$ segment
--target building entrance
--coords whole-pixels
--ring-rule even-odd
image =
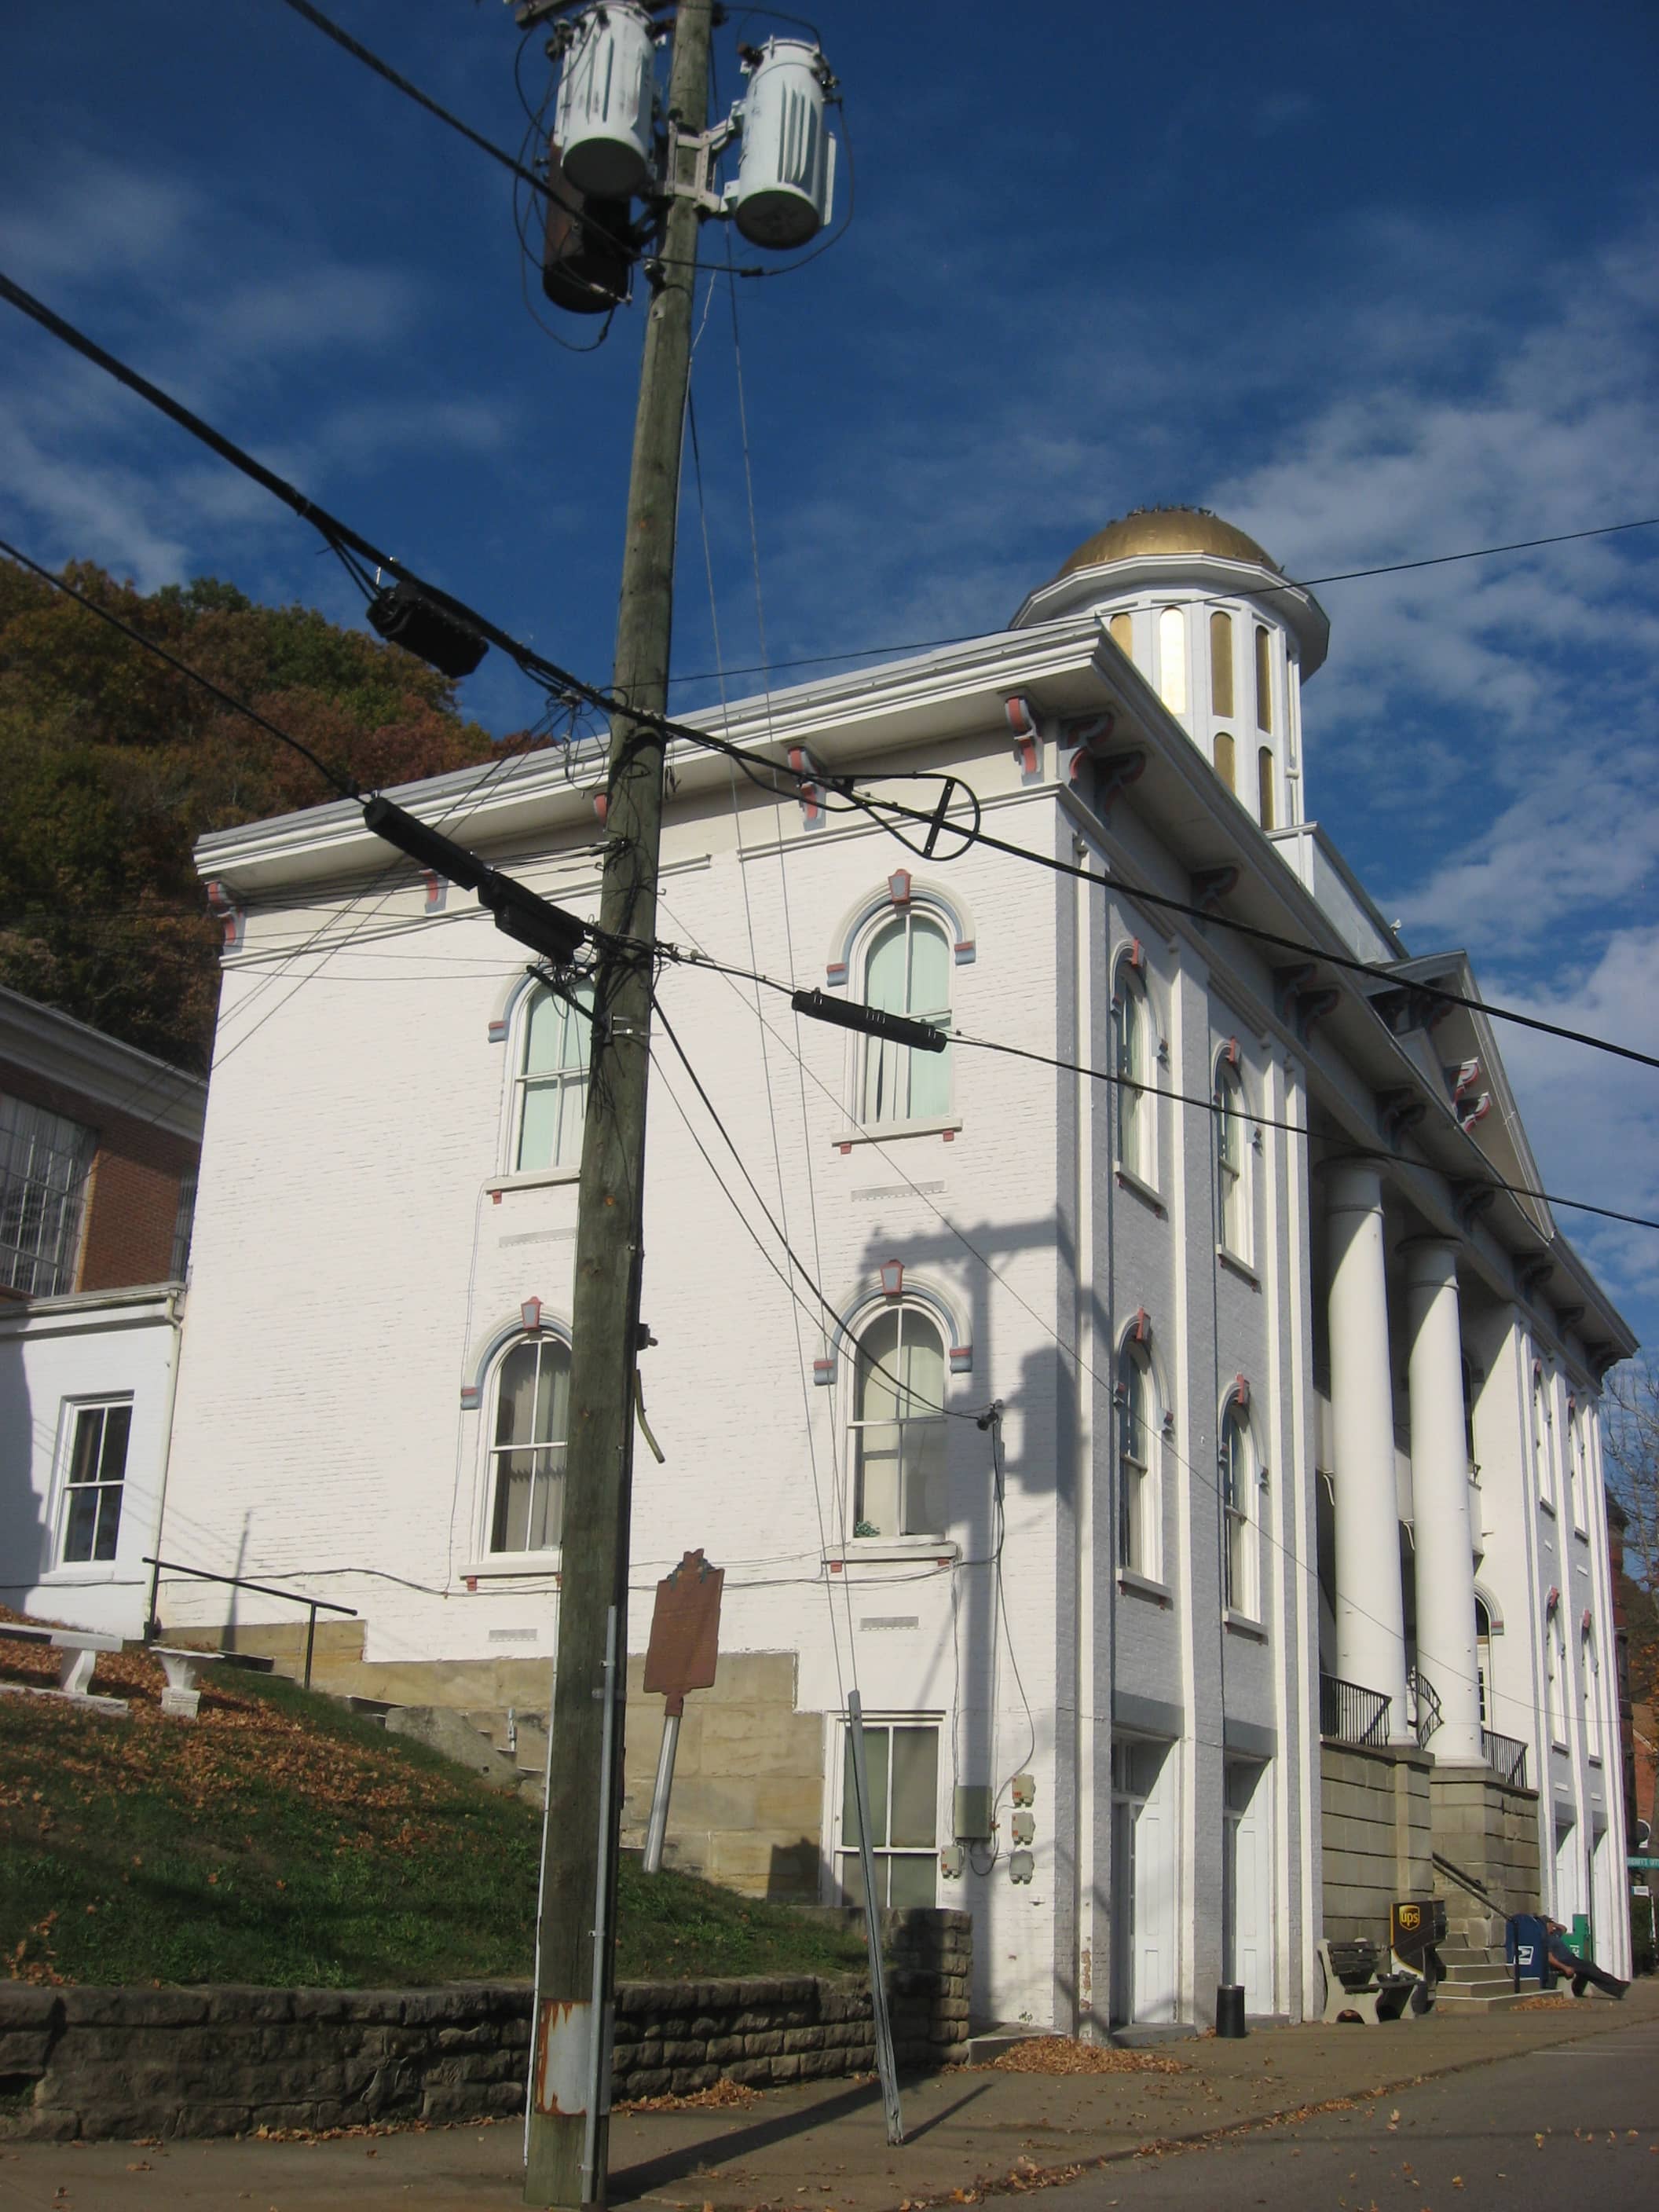
[[[1246,2014],[1266,2016],[1274,2013],[1273,1917],[1270,1793],[1266,1765],[1255,1761],[1232,1759],[1224,1767],[1223,1822],[1223,1905],[1222,1978],[1243,1986]]]
[[[1175,2020],[1177,1996],[1175,1761],[1165,1741],[1118,1741],[1112,1749],[1110,2021],[1113,2026]]]

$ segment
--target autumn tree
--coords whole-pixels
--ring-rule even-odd
[[[0,561],[0,983],[168,1060],[197,1068],[206,1066],[217,994],[217,938],[191,859],[202,834],[315,805],[328,796],[313,768],[151,654],[15,563]],[[440,774],[490,758],[498,748],[488,732],[460,714],[452,684],[406,653],[301,606],[258,606],[232,585],[207,578],[144,594],[91,564],[72,564],[64,578],[369,787]]]
[[[1644,1352],[1614,1369],[1607,1382],[1604,1405],[1604,1437],[1608,1486],[1627,1517],[1624,1537],[1626,1578],[1622,1592],[1628,1633],[1632,1689],[1638,1700],[1659,1694],[1659,1364]]]

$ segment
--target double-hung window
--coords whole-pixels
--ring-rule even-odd
[[[79,1254],[86,1183],[96,1145],[95,1132],[76,1122],[12,1097],[0,1095],[0,1285],[29,1297],[49,1297],[73,1292]]]
[[[1115,1135],[1118,1167],[1149,1187],[1155,1182],[1155,1103],[1152,1090],[1153,1061],[1151,1013],[1145,987],[1133,965],[1127,959],[1119,965],[1112,1004],[1113,1073],[1115,1079]]]
[[[1157,1429],[1150,1363],[1143,1346],[1133,1340],[1125,1346],[1120,1358],[1115,1397],[1118,1424],[1117,1563],[1121,1569],[1151,1577],[1156,1570],[1155,1516]]]
[[[569,1400],[569,1352],[557,1338],[543,1335],[520,1340],[508,1352],[497,1370],[495,1423],[490,1456],[490,1552],[496,1553],[536,1552],[555,1548],[561,1543]]]
[[[939,1731],[937,1724],[895,1721],[865,1723],[863,1733],[877,1904],[895,1908],[934,1905],[937,1895],[938,1804]],[[846,1905],[862,1907],[866,1904],[854,1775],[851,1727],[844,1731],[841,1816],[835,1864],[840,1896]]]
[[[590,1066],[592,985],[583,981],[574,988],[575,1003],[541,985],[535,988],[524,1014],[515,1111],[513,1165],[515,1170],[526,1171],[579,1165]]]
[[[1247,1423],[1237,1407],[1230,1407],[1223,1422],[1219,1460],[1224,1527],[1224,1601],[1226,1610],[1255,1618],[1256,1601],[1254,1571],[1252,1498],[1254,1481],[1253,1455]]]
[[[1215,1120],[1220,1243],[1224,1251],[1247,1263],[1251,1258],[1251,1231],[1248,1146],[1249,1139],[1242,1081],[1237,1068],[1224,1056],[1218,1063],[1215,1089]]]
[[[68,1459],[60,1504],[58,1563],[62,1565],[112,1562],[116,1559],[132,1411],[130,1399],[82,1405],[73,1407]]]
[[[851,1425],[854,1532],[861,1538],[943,1534],[947,1517],[946,1417],[943,1407],[946,1351],[939,1327],[927,1313],[912,1304],[896,1304],[877,1314],[860,1329],[854,1351],[854,1409]]]
[[[883,926],[871,943],[862,968],[866,1002],[948,1034],[951,1025],[950,985],[951,947],[944,927],[927,915],[907,911]],[[943,1117],[950,1109],[950,1052],[921,1051],[884,1038],[864,1039],[860,1118],[867,1125]]]

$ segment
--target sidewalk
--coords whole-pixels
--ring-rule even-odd
[[[811,2206],[813,2212],[899,2212],[1000,2182],[1030,2190],[1107,2160],[1132,2160],[1236,2128],[1291,2124],[1308,2106],[1342,2104],[1366,2132],[1387,2129],[1389,2091],[1414,2081],[1659,2017],[1659,1980],[1635,1984],[1623,2004],[1595,1997],[1552,2009],[1383,2026],[1309,2027],[1255,2032],[1243,2042],[1197,2041],[1164,2046],[1184,2072],[1042,2076],[961,2068],[904,2087],[905,2144],[888,2147],[875,2083],[830,2082],[765,2093],[743,2109],[620,2112],[612,2122],[611,2203],[729,2212]],[[522,2124],[519,2122],[303,2142],[233,2142],[82,2145],[0,2143],[0,2206],[15,2212],[508,2212],[520,2203]]]

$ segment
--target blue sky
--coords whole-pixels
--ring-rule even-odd
[[[846,91],[858,200],[845,240],[801,272],[737,288],[767,647],[775,659],[996,628],[1081,538],[1131,505],[1184,500],[1214,506],[1302,576],[1659,514],[1659,158],[1653,150],[1659,16],[1647,0],[1575,5],[1117,9],[821,3],[817,20]],[[582,672],[608,673],[640,330],[636,309],[586,359],[562,350],[526,313],[507,178],[270,0],[85,0],[13,12],[0,116],[4,266],[382,544]],[[1525,556],[1324,588],[1333,652],[1305,702],[1308,801],[1418,949],[1467,944],[1492,995],[1659,1049],[1658,530]],[[10,311],[0,323],[3,527],[40,559],[92,556],[148,584],[209,572],[349,618],[357,604],[308,532]],[[1510,1032],[1505,1051],[1550,1188],[1659,1214],[1659,1076]],[[510,13],[493,0],[336,0],[337,18],[489,135],[516,150],[522,131]],[[723,283],[708,300],[695,378],[720,645],[726,665],[760,659],[730,305]],[[1659,1333],[1659,1237],[1563,1219],[1646,1334]],[[675,665],[689,675],[714,664],[697,507],[684,508]],[[519,679],[493,655],[465,691],[471,711],[504,732],[532,710]],[[766,32],[737,9],[717,41],[721,100],[735,93],[734,37]],[[532,41],[523,81],[539,99],[547,68]]]

